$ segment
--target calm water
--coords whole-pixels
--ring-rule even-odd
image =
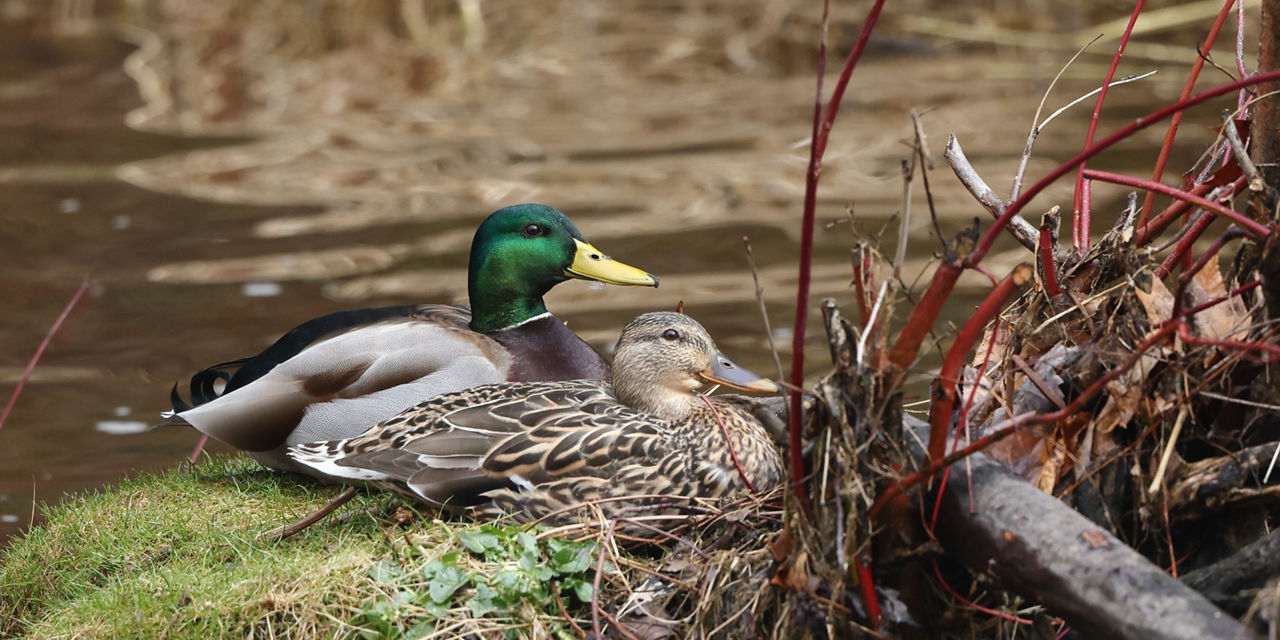
[[[256,352],[300,321],[338,309],[410,302],[454,302],[464,297],[467,247],[474,224],[496,206],[535,199],[565,209],[592,241],[615,257],[662,275],[660,290],[604,290],[577,281],[558,288],[548,304],[577,331],[605,351],[624,322],[643,310],[685,304],[737,362],[766,374],[775,372],[742,248],[742,235],[750,235],[784,362],[787,357],[807,117],[809,74],[755,74],[710,88],[682,83],[677,106],[641,85],[615,99],[516,106],[492,100],[479,107],[462,98],[412,103],[421,120],[403,130],[373,122],[341,133],[356,142],[326,142],[286,153],[308,139],[308,126],[269,123],[274,146],[256,147],[246,127],[168,136],[127,128],[125,115],[147,103],[122,65],[132,49],[109,30],[71,36],[10,27],[0,32],[0,284],[5,302],[0,343],[0,393],[7,397],[50,324],[84,278],[92,284],[45,354],[0,434],[0,540],[25,529],[37,503],[54,503],[67,493],[98,487],[127,475],[180,465],[198,437],[183,429],[132,434],[165,410],[169,386],[204,365]],[[939,107],[928,119],[935,154],[950,130],[960,131],[971,159],[992,176],[1009,176],[1044,81],[1056,71],[1058,56],[1013,69],[999,58],[883,57],[868,62],[848,120],[839,124],[824,178],[815,296],[848,295],[849,201],[864,233],[877,234],[900,208],[899,139],[909,134],[907,108]],[[980,212],[940,165],[933,175],[944,231],[950,232]],[[1122,122],[1175,89],[1173,73],[1136,92],[1117,92],[1109,117]],[[1079,142],[1080,112],[1041,137],[1045,157],[1065,157]],[[934,250],[925,218],[912,223],[911,250],[917,270]],[[811,325],[810,374],[822,374],[827,356],[817,319]],[[1095,65],[1064,81],[1065,93],[1084,92],[1101,73]],[[1026,257],[1010,242],[993,261],[997,272]],[[1124,195],[1101,190],[1094,200],[1099,211],[1117,211]],[[969,282],[951,316],[961,320],[980,280]],[[997,137],[988,127],[997,115],[1017,124]],[[137,186],[116,178],[125,163],[158,158],[124,171]],[[502,117],[468,120],[472,109],[492,109]],[[499,161],[485,155],[497,139]],[[1147,166],[1146,154],[1135,153],[1132,162]],[[1037,158],[1032,175],[1051,164]],[[975,68],[989,76],[976,86]]]

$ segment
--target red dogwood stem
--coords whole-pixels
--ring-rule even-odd
[[[1042,275],[1044,282],[1046,294],[1051,298],[1058,296],[1059,290],[1054,257],[1051,227],[1046,223],[1041,226],[1039,240],[1039,247]]]
[[[1170,317],[1179,317],[1186,287],[1198,272],[1202,270],[1209,260],[1218,254],[1228,241],[1241,237],[1244,233],[1239,227],[1232,225],[1206,250],[1196,262],[1180,275],[1178,287],[1174,296],[1173,307]]]
[[[68,317],[78,302],[88,289],[90,285],[87,277],[80,285],[49,329],[32,356],[11,395],[0,417],[0,427],[2,427],[10,414],[38,362],[48,347],[53,337]]]
[[[1118,43],[1117,48],[1100,88],[1087,132],[1084,147],[1088,148],[1092,143],[1095,135],[1104,101],[1121,58],[1129,40],[1133,29],[1146,0],[1137,0],[1129,21]],[[1073,233],[1073,246],[1082,252],[1088,250],[1090,230],[1090,200],[1084,175],[1085,164],[1082,160],[1075,184],[1072,221]]]
[[[1225,0],[1218,16],[1208,33],[1193,64],[1178,100],[1184,100],[1191,94],[1207,56],[1221,29],[1230,13],[1234,0]],[[1158,183],[1161,179],[1181,121],[1182,113],[1177,113],[1170,119],[1170,123],[1156,161],[1151,180]],[[1140,227],[1146,225],[1154,200],[1154,193],[1148,192],[1143,204],[1137,223]]]
[[[823,117],[822,98],[822,79],[825,72],[825,35],[819,50],[817,92],[814,105],[814,116],[809,165],[807,170],[797,288],[796,308],[793,335],[791,374],[792,389],[799,389],[803,387],[804,347],[807,323],[816,204],[816,192],[821,170],[821,162],[828,138],[852,72],[865,48],[885,1],[876,0],[866,17],[862,30],[843,68]],[[802,505],[807,505],[807,491],[804,483],[801,432],[801,417],[802,405],[800,392],[793,390],[790,395],[789,430],[790,457],[792,469],[793,489]],[[824,26],[827,17],[824,10]]]
[[[1260,280],[1255,280],[1233,290],[1222,296],[1205,302],[1182,312],[1161,323],[1160,328],[1184,317],[1192,315],[1221,303],[1262,285]]]
[[[1190,202],[1182,200],[1174,200],[1167,208],[1144,225],[1140,226],[1134,236],[1134,246],[1143,246],[1163,230],[1188,208],[1192,206]],[[1230,184],[1229,188],[1222,196],[1234,195],[1247,184],[1248,177],[1242,175]],[[1189,193],[1196,196],[1203,196],[1211,191],[1213,187],[1212,183],[1206,182],[1195,186]]]
[[[969,255],[968,264],[976,264],[988,253],[1013,216],[1017,215],[1033,198],[1054,182],[1083,162],[1136,132],[1192,106],[1248,86],[1280,79],[1280,70],[1273,70],[1221,85],[1143,116],[1082,151],[1044,176],[1008,205],[1004,212],[982,238],[973,252]]]
[[[1193,204],[1222,216],[1229,218],[1246,229],[1259,236],[1265,236],[1272,232],[1269,228],[1234,210],[1212,201],[1185,191],[1156,182],[1109,172],[1086,169],[1084,173],[1088,178],[1152,191],[1164,194]]]
[[[1110,382],[1127,371],[1154,345],[1167,338],[1184,324],[1176,323],[1158,329],[1136,347],[1125,363],[1109,372],[1091,385],[1073,401],[1060,410],[1048,414],[1026,413],[1009,419],[1002,423],[991,434],[974,441],[964,448],[938,459],[929,461],[923,469],[913,473],[886,489],[868,511],[868,518],[873,519],[892,500],[903,493],[906,489],[930,478],[941,470],[1011,435],[1021,428],[1035,424],[1042,424],[1060,420],[1078,411]]]
[[[930,285],[908,318],[906,323],[890,352],[889,361],[892,368],[896,371],[905,371],[914,361],[937,316],[963,270],[962,265],[959,258],[944,260],[938,268]]]
[[[929,460],[939,460],[944,456],[947,435],[956,401],[956,386],[970,350],[981,336],[988,323],[999,314],[1000,310],[1011,295],[1030,281],[1034,270],[1026,263],[1019,265],[989,293],[957,335],[956,341],[948,351],[941,369],[935,380],[930,415],[930,436],[928,444]]]

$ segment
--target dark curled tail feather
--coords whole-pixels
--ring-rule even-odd
[[[227,369],[237,369],[249,360],[249,358],[241,358],[235,360],[219,363],[197,372],[190,378],[189,389],[191,401],[190,405],[183,401],[176,382],[170,393],[170,401],[174,412],[179,413],[212,401],[221,395],[216,387],[218,381],[228,384],[232,378],[233,372]],[[224,386],[223,394],[228,387]]]

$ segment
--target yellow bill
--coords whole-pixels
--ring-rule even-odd
[[[574,260],[564,273],[569,277],[587,280],[592,280],[617,285],[642,286],[658,286],[658,278],[652,274],[612,259],[588,243],[575,239],[576,251]]]

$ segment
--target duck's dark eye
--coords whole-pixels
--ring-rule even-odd
[[[680,337],[680,333],[673,329],[666,329],[662,334],[663,338],[669,341],[674,341]]]
[[[540,225],[536,223],[528,223],[521,229],[521,233],[525,238],[530,238],[544,235],[544,228]]]

